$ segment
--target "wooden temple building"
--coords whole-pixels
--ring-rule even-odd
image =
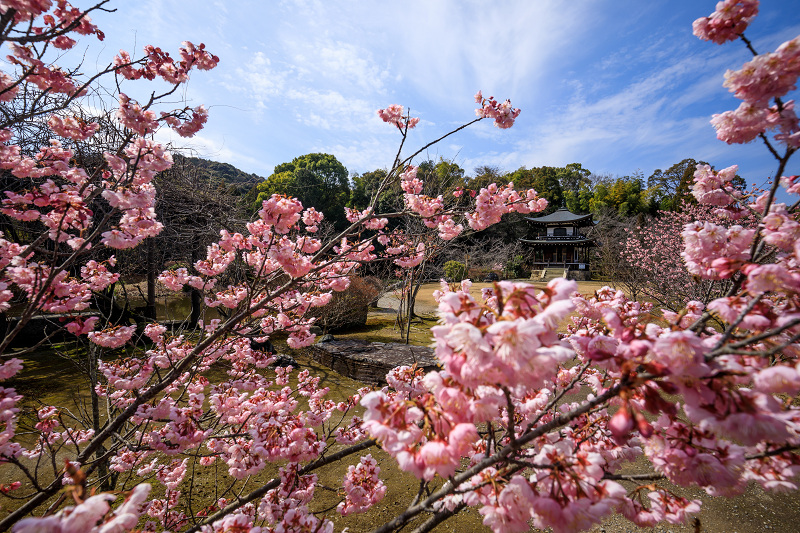
[[[590,275],[589,268],[589,259],[590,249],[595,246],[595,240],[578,232],[579,228],[595,226],[591,214],[581,215],[575,214],[563,207],[553,213],[545,216],[535,217],[524,217],[532,227],[532,238],[520,240],[532,249],[530,266],[534,270],[561,269],[565,272],[584,273],[573,277],[588,279]]]

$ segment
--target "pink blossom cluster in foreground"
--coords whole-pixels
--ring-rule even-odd
[[[701,39],[711,41],[717,44],[723,44],[728,41],[736,40],[745,30],[758,13],[759,0],[723,0],[718,2],[714,13],[707,17],[701,17],[694,21],[693,26],[694,34]]]
[[[711,121],[717,131],[718,138],[730,144],[750,142],[759,136],[774,131],[775,140],[789,147],[800,148],[800,127],[793,99],[785,102],[778,100],[795,88],[800,69],[800,36],[781,44],[775,52],[757,55],[739,70],[726,72],[724,85],[742,102],[736,110],[715,114]],[[758,0],[726,0],[718,4],[717,11],[709,17],[695,20],[695,34],[704,39],[711,40],[719,44],[736,39],[758,12]]]

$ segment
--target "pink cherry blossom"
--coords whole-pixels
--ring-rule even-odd
[[[91,341],[100,346],[108,348],[117,348],[126,344],[136,330],[136,325],[131,326],[122,326],[100,331],[94,331],[89,333],[88,336]]]
[[[509,100],[500,103],[491,96],[488,98],[483,98],[480,90],[475,97],[476,103],[483,106],[476,110],[476,115],[480,118],[489,118],[494,119],[496,127],[503,129],[511,128],[522,110],[513,108]]]
[[[710,16],[700,18],[694,21],[693,26],[694,34],[701,39],[713,41],[717,44],[723,44],[728,41],[734,40],[745,31],[750,22],[754,19],[758,12],[759,0],[724,0],[717,3],[716,10]]]

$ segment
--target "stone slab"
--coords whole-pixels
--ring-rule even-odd
[[[356,380],[371,384],[385,384],[385,375],[392,369],[399,366],[416,364],[427,371],[438,368],[438,361],[435,357],[433,348],[394,343],[384,343],[353,339],[345,339],[318,343],[309,347],[309,353],[313,359],[341,374]]]

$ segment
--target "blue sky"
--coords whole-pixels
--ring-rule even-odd
[[[390,166],[398,145],[399,133],[380,121],[374,111],[393,103],[407,106],[422,120],[407,142],[407,152],[475,117],[474,92],[510,99],[522,112],[515,127],[501,131],[486,120],[430,149],[426,157],[451,159],[470,172],[478,165],[495,165],[508,172],[523,166],[564,165],[576,161],[597,174],[628,175],[639,169],[646,176],[690,156],[721,168],[738,162],[741,176],[761,184],[777,167],[760,144],[730,147],[717,140],[709,121],[711,114],[735,108],[739,104],[722,85],[725,69],[737,69],[751,57],[740,41],[721,46],[699,40],[691,34],[691,21],[714,11],[715,1],[594,0],[491,2],[443,0],[413,1],[346,1],[284,0],[280,1],[144,0],[114,3],[118,12],[93,17],[107,35],[103,48],[92,45],[92,60],[104,65],[120,48],[140,53],[143,45],[152,42],[175,55],[182,39],[204,44],[221,59],[217,70],[195,73],[181,95],[192,105],[205,104],[211,112],[207,127],[190,143],[202,157],[228,162],[246,171],[268,176],[276,165],[308,152],[332,152],[352,173]],[[747,33],[760,52],[772,51],[781,43],[800,34],[800,2],[762,0],[761,12]],[[788,173],[799,173],[796,160]]]

